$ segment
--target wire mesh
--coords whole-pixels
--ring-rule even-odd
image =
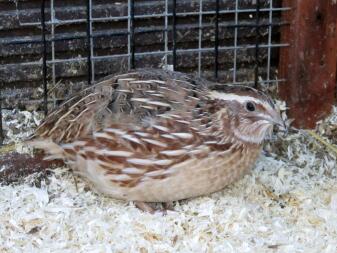
[[[286,7],[275,7],[272,0],[254,0],[254,7],[243,8],[240,0],[234,0],[232,8],[222,8],[224,1],[217,0],[213,1],[197,0],[198,7],[193,11],[179,11],[179,3],[175,0],[164,0],[155,2],[163,2],[164,9],[160,12],[156,11],[152,13],[136,13],[137,7],[137,2],[133,0],[127,0],[127,15],[93,16],[95,5],[94,0],[86,0],[85,11],[85,18],[60,19],[55,17],[58,10],[55,6],[56,0],[41,0],[41,21],[20,23],[20,27],[41,27],[41,38],[23,38],[6,41],[2,41],[2,44],[22,45],[27,44],[39,44],[43,45],[41,53],[42,61],[23,62],[22,65],[34,65],[41,66],[43,85],[43,109],[47,114],[48,106],[48,87],[55,87],[57,81],[56,64],[86,62],[87,76],[86,80],[89,85],[96,81],[98,63],[105,60],[127,59],[127,69],[143,67],[136,59],[142,56],[162,56],[163,64],[167,66],[171,65],[173,70],[180,70],[182,55],[187,54],[196,54],[196,65],[195,70],[198,76],[203,76],[204,64],[210,55],[213,56],[213,78],[219,81],[219,73],[224,67],[221,61],[225,52],[229,52],[232,59],[231,66],[226,66],[230,73],[225,82],[227,83],[253,85],[257,86],[260,83],[272,83],[285,81],[271,74],[273,50],[282,47],[289,46],[285,43],[281,43],[273,41],[273,28],[288,24],[273,20],[276,14],[290,9]],[[116,38],[120,36],[127,36],[127,52],[122,52],[111,54],[98,54],[95,46],[96,40],[104,38]],[[86,40],[86,56],[79,55],[75,57],[57,57],[55,42]],[[145,33],[163,33],[163,47],[142,51],[137,51],[137,40]],[[254,76],[242,81],[239,76],[240,66],[239,56],[250,50],[254,50]],[[188,29],[197,29],[197,46],[180,46],[184,43],[178,35],[185,28],[184,24],[179,24],[179,20],[186,17],[196,21]],[[127,22],[127,28],[102,33],[93,30],[96,23],[114,22],[123,21]],[[85,24],[86,28],[85,33],[63,34],[57,34],[57,29],[73,24]],[[242,42],[239,34],[243,28],[252,28],[255,33],[255,41]],[[161,25],[144,27],[137,27],[137,21],[153,18],[163,21]],[[233,31],[233,40],[231,45],[221,42],[226,39],[224,35],[229,30]],[[262,50],[267,50],[266,66],[262,66],[259,58]],[[213,33],[213,47],[209,42],[205,42],[205,36],[210,37],[209,33]],[[262,41],[261,29],[267,32],[267,41]],[[247,15],[251,18],[250,22],[243,22],[241,17]],[[268,21],[263,23],[260,16],[268,14]],[[234,22],[225,22],[227,16],[234,16]],[[260,70],[267,74],[262,78]],[[1,118],[1,106],[0,108],[0,120]]]

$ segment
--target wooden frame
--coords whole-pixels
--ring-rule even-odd
[[[314,128],[317,121],[329,114],[335,101],[336,91],[337,49],[337,0],[284,0],[283,5],[293,8],[288,12],[284,13],[283,19],[290,24],[281,30],[281,41],[291,43],[289,47],[281,49],[280,62],[279,66],[280,76],[286,78],[287,82],[280,85],[280,96],[287,101],[289,109],[289,117],[295,119],[293,126],[307,128]]]

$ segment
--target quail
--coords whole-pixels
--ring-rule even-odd
[[[222,85],[177,72],[172,72],[165,70],[141,69],[118,75],[112,75],[74,95],[49,114],[37,129],[29,141],[34,147],[45,150],[48,155],[45,159],[62,159],[77,174],[89,181],[97,190],[114,198],[140,203],[155,202],[168,202],[200,196],[221,190],[229,184],[239,179],[252,168],[260,153],[263,142],[272,133],[274,125],[285,126],[284,122],[277,107],[271,98],[259,91],[249,87],[234,85]]]

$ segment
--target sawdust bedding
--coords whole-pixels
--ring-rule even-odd
[[[30,175],[18,182],[9,184],[2,180],[0,187],[0,252],[326,252],[337,253],[337,213],[336,154],[332,144],[337,142],[337,109],[331,117],[320,124],[316,132],[320,139],[305,131],[293,131],[288,136],[268,144],[252,172],[241,180],[212,195],[174,203],[174,211],[168,211],[167,215],[145,213],[135,208],[133,204],[115,200],[93,192],[82,179],[77,178],[77,190],[72,175],[67,168],[56,168],[41,177],[41,172]],[[7,142],[17,142],[16,148],[22,152],[27,152],[26,148],[19,144],[20,140],[29,134],[40,121],[41,114],[19,111],[5,111],[4,119]],[[6,166],[2,166],[0,172],[6,170]]]

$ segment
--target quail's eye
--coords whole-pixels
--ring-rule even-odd
[[[247,102],[246,107],[247,110],[251,112],[255,111],[255,109],[256,109],[254,104],[251,102]]]

